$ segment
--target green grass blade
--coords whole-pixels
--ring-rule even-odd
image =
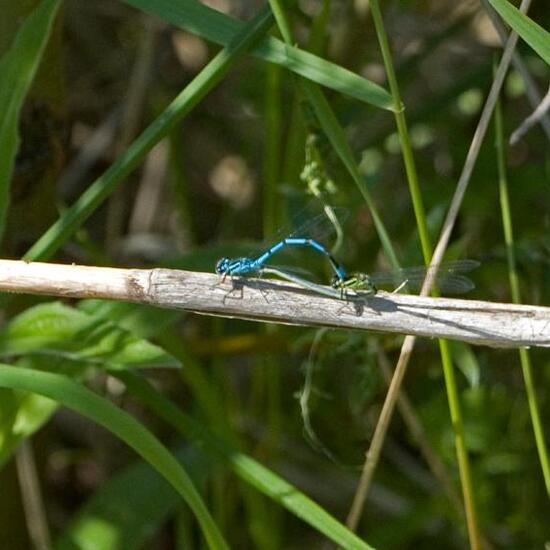
[[[188,475],[171,453],[140,423],[127,413],[119,409],[113,404],[77,383],[64,376],[51,373],[0,365],[0,387],[32,392],[44,396],[57,402],[102,425],[123,440],[165,477],[186,502],[194,513],[211,548],[229,548]]]
[[[373,0],[370,4],[373,18],[395,106],[397,130],[399,134],[414,211],[425,261],[429,265],[432,251],[430,243],[426,217],[419,186],[417,172],[409,134],[404,113],[400,108],[401,104],[400,94],[390,49],[378,0]],[[449,345],[447,341],[440,339],[439,343],[450,411],[455,434],[455,442],[460,475],[464,497],[468,531],[472,548],[479,548],[479,537],[470,469],[458,393]],[[384,410],[389,411],[387,415],[383,412],[375,433],[364,465],[362,477],[348,519],[348,525],[356,526],[360,516],[375,467],[379,459],[383,442],[385,438],[401,382],[397,382],[389,393],[384,404]],[[403,380],[410,355],[402,361],[404,348],[393,377],[395,381]]]
[[[429,265],[432,252],[428,231],[425,211],[420,190],[417,170],[407,125],[404,106],[402,102],[394,67],[387,35],[385,31],[382,15],[378,1],[374,1],[372,7],[372,16],[376,31],[393,100],[397,130],[400,138],[401,150],[411,197],[415,214],[419,236],[425,263]]]
[[[59,4],[59,0],[43,0],[40,4],[27,18],[20,28],[10,49],[0,60],[0,210],[0,237],[4,231],[6,214],[8,209],[10,184],[15,160],[19,145],[18,126],[20,112],[25,98],[35,76],[44,49],[49,37]]]
[[[506,0],[489,0],[492,6],[519,36],[537,52],[542,59],[550,66],[550,33],[544,29],[534,21],[516,8]]]
[[[499,100],[496,105],[495,114],[495,126],[499,191],[504,237],[506,248],[509,278],[513,303],[521,303],[521,296],[515,251],[515,246],[507,175],[506,171],[505,146],[501,105]],[[547,493],[550,498],[550,458],[545,438],[545,431],[543,422],[541,418],[541,409],[538,401],[537,392],[530,354],[528,348],[519,348],[519,355],[528,402],[532,425],[543,476]]]
[[[49,258],[116,188],[141,162],[147,153],[181,121],[215,85],[219,83],[240,56],[257,40],[267,32],[272,23],[272,18],[269,9],[263,9],[260,14],[247,24],[232,42],[215,56],[208,64],[171,103],[163,112],[130,146],[111,166],[105,173],[98,178],[62,216],[59,220],[50,227],[25,255],[24,259],[37,261]]]
[[[401,96],[386,32],[379,1],[373,0],[371,4],[372,15],[384,61],[384,65],[387,73],[391,91],[396,106],[396,124],[400,140],[402,152],[422,250],[426,265],[431,264],[432,250],[425,211],[422,198],[414,155],[404,110],[398,108],[401,104]],[[472,548],[478,548],[480,538],[471,471],[467,448],[459,396],[449,342],[443,339],[438,339],[450,413],[454,430],[456,451],[465,509],[466,520],[469,538]],[[431,295],[438,295],[434,288]]]
[[[236,475],[307,523],[341,547],[347,549],[366,549],[372,548],[317,504],[285,480],[249,456],[237,450],[224,441],[214,436],[184,413],[172,402],[154,390],[147,380],[128,371],[117,371],[112,374],[123,381],[131,393],[178,431],[193,440],[200,440],[202,445],[225,460]]]
[[[322,91],[314,82],[304,80],[300,82],[302,91],[314,112],[317,119],[326,136],[335,150],[363,196],[371,214],[377,232],[387,257],[394,268],[400,268],[393,245],[373,200],[361,176],[360,171],[346,138],[345,133]],[[270,0],[270,4],[275,15],[276,21],[288,48],[290,48],[293,39],[283,4],[278,0]],[[338,239],[334,249],[339,248]],[[401,105],[397,105],[400,110]]]
[[[272,37],[266,37],[251,50],[252,54],[266,61],[278,64],[293,72],[317,83],[359,100],[387,110],[392,110],[392,98],[384,88],[344,68],[293,46],[287,45]],[[172,0],[157,0],[153,2],[146,0],[125,0],[126,3],[189,31],[217,44],[227,45],[244,26],[243,22],[225,15],[194,0],[181,0],[177,3]]]

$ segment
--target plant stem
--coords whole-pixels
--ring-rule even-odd
[[[24,510],[29,537],[35,550],[47,550],[51,548],[51,538],[47,518],[47,516],[37,471],[35,455],[32,446],[32,439],[23,440],[16,453],[16,464],[21,493],[22,502]]]
[[[432,251],[418,180],[416,168],[401,98],[378,0],[372,0],[370,4],[372,15],[378,38],[393,99],[396,122],[401,144],[407,177],[424,258],[427,265],[431,263]],[[480,546],[469,462],[457,389],[449,346],[445,340],[439,341],[451,418],[455,436],[455,442],[462,486],[468,530],[471,547],[476,549]],[[348,518],[347,525],[353,528],[357,525],[367,494],[393,412],[406,367],[415,342],[414,338],[406,337],[390,389],[388,393],[381,417],[365,462],[363,473]]]
[[[497,102],[495,112],[495,125],[498,174],[499,184],[499,193],[506,250],[509,276],[512,299],[514,303],[521,303],[521,299],[514,246],[513,229],[506,172],[505,151],[503,132],[502,112],[500,102]],[[519,354],[528,401],[529,408],[537,449],[547,492],[550,498],[550,463],[541,420],[530,356],[528,348],[519,348]]]
[[[423,255],[427,265],[431,259],[432,248],[427,227],[425,211],[418,181],[418,176],[406,121],[404,106],[402,102],[395,72],[388,40],[378,0],[374,0],[370,5],[372,15],[384,63],[386,73],[394,106],[394,114],[402,151],[405,168],[419,234]]]

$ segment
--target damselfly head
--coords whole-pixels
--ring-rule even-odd
[[[224,275],[228,273],[230,267],[231,261],[229,258],[225,257],[217,261],[216,265],[215,270],[217,274]]]

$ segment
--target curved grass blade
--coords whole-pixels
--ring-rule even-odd
[[[148,367],[179,367],[179,362],[161,348],[120,326],[122,319],[115,323],[101,311],[96,312],[79,310],[57,302],[49,302],[32,307],[13,318],[0,332],[0,359],[19,357],[16,362],[17,367],[25,367],[43,371],[54,370],[59,374],[65,374],[76,380],[86,379],[98,369],[117,369]],[[0,467],[10,457],[21,440],[33,434],[46,423],[57,407],[56,403],[39,395],[0,389]]]
[[[111,374],[122,380],[131,393],[174,428],[191,439],[200,440],[204,448],[224,459],[235,473],[239,477],[307,523],[341,547],[350,550],[368,550],[372,548],[316,503],[284,479],[255,460],[209,432],[208,430],[180,410],[174,403],[155,391],[146,379],[129,371],[116,371]]]
[[[371,214],[377,232],[387,258],[394,268],[399,268],[399,263],[394,248],[374,200],[363,179],[344,131],[325,97],[320,89],[309,82],[303,82],[302,88],[315,113],[321,127],[363,196]]]
[[[49,37],[59,4],[59,0],[43,0],[39,5],[27,18],[21,26],[10,49],[0,60],[0,214],[0,236],[3,232],[9,199],[9,189],[14,165],[19,143],[18,130],[19,116],[25,98],[35,76],[44,49]]]
[[[308,52],[285,44],[279,40],[271,37],[266,37],[251,50],[252,54],[265,60],[279,65],[314,82],[383,109],[392,110],[392,98],[384,88],[340,66],[327,61]],[[228,45],[245,26],[241,21],[223,14],[195,0],[180,0],[176,3],[172,0],[157,0],[153,2],[146,0],[123,0],[127,3],[145,12],[156,15],[162,19],[218,44]]]
[[[62,375],[28,369],[18,368],[0,364],[0,387],[15,389],[39,394],[55,401],[102,425],[123,440],[165,477],[186,502],[194,513],[211,548],[220,549],[229,548],[188,475],[170,452],[159,442],[157,438],[140,423],[127,413],[119,409],[110,402],[77,383]]]

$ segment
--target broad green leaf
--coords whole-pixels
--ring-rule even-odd
[[[267,61],[278,64],[312,81],[354,98],[384,109],[392,110],[392,99],[390,94],[382,87],[340,66],[327,61],[306,51],[285,44],[279,40],[271,37],[264,37],[252,50],[253,55]],[[245,23],[223,14],[195,0],[157,0],[153,2],[146,0],[124,0],[129,4],[146,12],[157,16],[164,20],[215,43],[226,46],[244,27]]]
[[[9,191],[12,173],[19,144],[18,127],[20,112],[25,98],[33,80],[52,27],[59,4],[59,0],[43,0],[22,24],[10,49],[0,60],[0,236],[3,232],[9,200]]]
[[[168,327],[174,324],[177,320],[183,316],[183,312],[175,310],[163,309],[156,307],[130,303],[104,300],[89,299],[87,300],[82,300],[77,304],[77,308],[89,315],[99,318],[108,319],[115,323],[119,327],[129,331],[135,335],[144,338],[151,338],[160,334]]]
[[[62,373],[80,380],[92,374],[96,368],[109,369],[148,367],[179,367],[179,362],[159,347],[121,328],[100,314],[94,315],[70,307],[58,302],[50,302],[30,308],[9,322],[0,333],[0,356],[22,356],[16,363],[16,368],[25,368]],[[19,392],[13,394],[6,390],[2,390],[3,396],[0,400],[0,465],[11,455],[22,439],[31,435],[46,423],[56,408],[56,403],[41,396]]]
[[[179,367],[177,360],[155,345],[121,328],[101,315],[91,315],[58,302],[52,302],[32,307],[9,322],[5,329],[0,332],[0,355],[21,355],[30,353],[47,355],[50,362],[55,358],[106,368],[149,367]],[[47,370],[56,370],[55,367]]]
[[[536,51],[545,62],[550,66],[550,33],[516,8],[506,0],[489,0],[492,6],[519,36]]]
[[[115,405],[65,376],[31,369],[24,369],[6,365],[0,365],[0,387],[36,393],[53,400],[102,425],[124,441],[166,478],[189,506],[197,518],[206,540],[211,548],[222,549],[228,546],[187,473],[173,456],[158,440],[155,436],[129,414],[118,408]]]
[[[0,389],[0,467],[7,461],[22,440],[36,432],[50,417],[57,408],[56,402],[39,395],[13,391],[8,389]]]
[[[161,475],[149,465],[139,462],[118,473],[99,488],[77,513],[66,530],[53,547],[57,550],[73,550],[94,547],[103,550],[137,550],[144,548],[149,539],[175,511],[179,504],[179,496]],[[195,480],[204,478],[211,469],[210,461],[197,448],[190,448],[183,452],[177,453],[176,457],[182,462]]]

